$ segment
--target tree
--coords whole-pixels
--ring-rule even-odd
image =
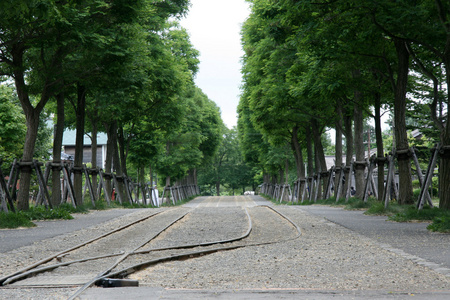
[[[18,209],[27,210],[29,206],[29,191],[31,176],[31,163],[34,153],[39,121],[39,117],[47,102],[57,89],[59,81],[59,70],[57,69],[64,54],[63,42],[70,26],[66,22],[66,13],[72,9],[72,5],[65,6],[60,3],[39,3],[24,1],[16,2],[2,2],[0,6],[0,54],[0,75],[7,76],[13,79],[18,97],[26,118],[27,130],[23,150],[20,187],[18,197]],[[38,95],[36,103],[31,97],[33,93]]]
[[[223,138],[217,151],[210,161],[202,166],[201,171],[201,175],[198,183],[203,186],[210,186],[210,188],[215,190],[217,196],[222,195],[221,187],[228,187],[233,195],[236,188],[242,187],[242,193],[244,193],[246,187],[251,186],[254,190],[254,178],[255,174],[250,166],[244,162],[236,128],[229,129],[223,126]]]
[[[20,108],[19,108],[13,88],[12,88],[2,84],[0,86],[0,156],[3,163],[12,163],[15,158],[19,157],[23,150],[22,142],[25,137],[26,129],[25,122],[25,118]]]

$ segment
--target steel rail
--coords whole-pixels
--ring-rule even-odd
[[[72,247],[59,252],[55,254],[38,261],[37,262],[15,272],[0,278],[0,287],[7,284],[12,282],[9,279],[46,263],[62,255],[70,252],[80,248],[96,241],[134,225],[150,218],[161,213],[163,211],[159,211],[147,216],[139,219],[113,230],[84,242]]]
[[[207,242],[191,244],[176,246],[160,248],[156,248],[152,249],[137,251],[132,254],[145,254],[150,252],[161,251],[169,250],[184,249],[206,246],[208,246],[218,244],[223,244],[238,241],[248,237],[252,230],[252,221],[247,209],[248,208],[244,208],[247,216],[248,222],[248,227],[246,232],[242,235],[238,237],[225,240],[222,240]]]
[[[108,258],[123,255],[124,251],[122,252],[81,259],[65,262],[30,270],[14,276],[12,276],[6,280],[5,279],[4,285],[28,278],[40,273],[56,269],[56,268],[64,266],[68,266],[72,264],[80,263],[99,259]],[[145,254],[150,252],[167,250],[178,249],[183,249],[192,248],[200,246],[207,246],[209,245],[226,243],[243,239],[249,235],[252,229],[252,223],[247,209],[245,208],[246,213],[248,221],[248,227],[246,232],[241,236],[232,239],[209,242],[177,246],[173,247],[162,248],[148,249],[150,250],[133,251],[128,254],[132,255],[141,254]],[[170,224],[163,230],[167,230],[172,224]],[[55,258],[57,258],[68,253],[64,253]],[[159,232],[154,238],[162,232]]]
[[[294,222],[288,217],[274,208],[269,206],[259,206],[261,207],[265,207],[273,211],[289,222],[297,231],[297,235],[293,237],[286,239],[275,241],[271,241],[258,243],[254,243],[224,247],[210,249],[179,254],[174,255],[170,255],[140,263],[115,272],[111,273],[100,278],[98,280],[96,283],[107,278],[124,278],[134,273],[152,265],[155,265],[162,262],[175,260],[186,259],[205,255],[221,251],[225,251],[248,247],[257,246],[267,245],[285,242],[297,239],[302,235],[301,228]]]
[[[137,252],[136,250],[140,248],[146,244],[151,241],[151,239],[135,249],[135,250],[129,252],[124,259],[130,255],[137,254],[143,254],[148,253],[154,251],[171,250],[178,249],[209,246],[210,245],[227,243],[244,239],[249,235],[252,229],[252,221],[247,209],[245,207],[245,211],[248,219],[248,227],[246,232],[242,235],[236,238],[229,239],[209,242],[200,243],[185,245],[163,248],[145,250]],[[84,291],[91,286],[97,282],[107,277],[109,277],[107,273],[108,273],[119,264],[117,263],[107,270],[103,272],[87,283],[68,299],[69,300],[75,299],[77,297]],[[166,230],[174,224],[178,219],[163,229],[156,235],[152,239],[156,238],[159,234]],[[118,262],[123,261],[122,259]],[[186,214],[181,217],[184,217],[187,213]]]
[[[132,250],[125,253],[118,253],[82,259],[75,261],[67,262],[45,267],[28,272],[21,277],[13,280],[16,281],[24,277],[29,277],[33,273],[54,269],[58,267],[91,260],[112,257],[121,255],[121,257],[111,266],[84,285],[73,295],[68,300],[74,299],[91,286],[98,283],[107,278],[123,278],[146,267],[167,261],[196,257],[222,251],[230,250],[252,246],[258,246],[279,243],[299,238],[302,234],[299,226],[286,216],[274,208],[269,206],[259,206],[265,207],[273,211],[286,220],[297,230],[297,236],[290,238],[281,240],[228,246],[229,247],[221,247],[178,254],[174,254],[140,263],[115,272],[110,272],[129,256],[139,254],[144,254],[155,251],[183,249],[208,246],[236,242],[244,239],[248,237],[252,230],[252,220],[246,207],[245,210],[248,220],[248,229],[244,234],[236,238],[224,240],[175,246],[171,247],[159,248],[137,251],[139,249],[162,233],[182,218],[186,216],[190,211],[186,213],[172,222],[152,237],[148,239]],[[11,275],[5,277],[1,279],[0,283],[4,285],[13,281],[4,282],[9,278],[21,272],[27,271],[56,257],[56,258],[92,242],[145,220],[162,212],[158,212],[129,224],[69,249],[62,251]]]
[[[59,267],[67,266],[72,264],[85,262],[100,259],[113,257],[117,256],[122,255],[124,254],[123,250],[122,252],[111,254],[104,255],[82,259],[71,261],[56,264],[39,268],[30,270],[26,272],[17,275],[9,278],[4,283],[4,285],[28,278],[40,273],[53,270]]]
[[[118,265],[134,252],[138,249],[149,243],[150,241],[154,239],[174,224],[185,217],[189,213],[193,210],[189,210],[189,211],[178,217],[159,231],[152,236],[148,238],[137,246],[132,250],[125,253],[109,267],[105,270],[98,274],[97,276],[90,280],[74,293],[68,300],[74,299],[84,291],[100,279],[104,277],[114,269]]]

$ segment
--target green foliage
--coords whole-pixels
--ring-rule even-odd
[[[15,213],[11,212],[8,213],[0,212],[0,228],[7,228],[30,227],[34,227],[35,225],[31,220],[48,220],[67,219],[65,220],[73,219],[66,207],[60,207],[53,209],[47,209],[43,206],[33,207],[27,211],[20,211]]]
[[[39,123],[39,125],[35,147],[34,158],[40,161],[48,161],[51,156],[52,145],[53,127],[49,123],[49,114],[45,111],[41,116]]]
[[[401,206],[397,204],[391,203],[386,209],[384,203],[377,201],[373,201],[370,206],[365,213],[365,214],[370,215],[389,215],[396,214],[405,209]]]
[[[33,207],[28,211],[26,213],[30,220],[46,220],[61,219],[65,219],[69,220],[74,218],[70,215],[70,212],[63,208],[58,207],[58,208],[51,209],[47,209],[43,206],[36,206],[38,207]]]
[[[149,204],[146,205],[138,203],[132,203],[132,204],[128,202],[123,202],[121,205],[121,207],[127,209],[144,208],[152,208],[153,206]]]
[[[427,229],[431,231],[436,232],[450,233],[450,217],[448,214],[447,216],[437,217],[436,216],[433,220],[433,223],[427,226]]]
[[[436,207],[431,208],[427,206],[420,210],[419,210],[414,206],[409,206],[404,208],[401,212],[389,217],[389,219],[394,221],[401,222],[406,222],[412,220],[427,221],[432,221],[435,217],[450,216],[450,214]]]
[[[210,161],[202,166],[199,176],[199,185],[210,187],[205,190],[218,192],[222,195],[234,195],[236,189],[244,189],[247,187],[253,187],[255,184],[254,178],[256,170],[244,161],[236,131],[236,128],[230,129],[223,127],[223,138],[217,151]],[[223,187],[228,191],[217,191],[217,186]]]
[[[0,211],[0,228],[9,228],[11,229],[21,227],[33,227],[37,226],[35,224],[31,222],[29,217],[26,213],[22,212],[12,213],[13,212],[6,213],[2,211]]]
[[[357,198],[353,197],[349,199],[349,200],[346,204],[346,209],[353,210],[367,209],[367,208],[371,207],[372,203],[372,201],[370,201],[364,202]]]
[[[440,232],[450,232],[450,212],[439,208],[426,206],[421,210],[419,210],[413,205],[408,206],[391,203],[386,209],[383,203],[378,201],[374,198],[370,197],[368,201],[365,203],[359,199],[351,197],[347,203],[343,198],[336,202],[335,197],[331,197],[328,199],[322,199],[315,202],[304,201],[303,203],[296,203],[291,205],[321,205],[340,206],[344,205],[345,209],[353,210],[358,209],[364,209],[366,215],[387,215],[389,220],[397,222],[422,221],[433,221],[427,228],[428,230]],[[276,204],[279,204],[279,202],[265,195],[260,195]]]
[[[11,163],[16,158],[20,157],[23,150],[23,143],[26,131],[25,118],[19,105],[13,89],[3,84],[0,84],[0,158],[2,158],[5,163]]]

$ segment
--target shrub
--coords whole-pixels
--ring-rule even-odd
[[[427,229],[432,231],[435,232],[435,231],[442,232],[449,232],[450,234],[450,216],[443,216],[441,217],[437,217],[433,219],[433,223],[427,226]]]
[[[445,212],[436,207],[432,208],[428,206],[424,206],[424,208],[420,210],[419,210],[414,206],[408,206],[408,207],[403,210],[403,211],[398,213],[393,216],[389,217],[389,219],[394,221],[401,222],[406,222],[412,220],[430,221],[434,219],[435,217],[439,217],[445,214]]]
[[[32,227],[36,226],[29,218],[25,213],[21,212],[14,213],[10,212],[9,213],[1,212],[0,213],[0,228],[9,228],[28,227]]]
[[[47,209],[43,206],[36,206],[38,207],[33,207],[28,211],[22,213],[26,214],[29,218],[31,220],[40,220],[61,219],[73,219],[73,218],[68,211],[61,207],[56,208],[52,209]]]

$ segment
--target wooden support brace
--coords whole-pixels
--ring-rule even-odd
[[[5,181],[4,176],[1,170],[1,166],[2,162],[0,160],[0,182],[1,188],[3,191],[4,192],[0,191],[0,192],[6,196],[7,201],[10,206],[10,210],[13,212],[15,212],[14,203],[9,193],[6,182]],[[7,206],[5,203],[4,208],[6,212],[7,210]],[[2,198],[2,204],[4,201],[2,196]],[[3,208],[3,203],[2,206]]]
[[[40,164],[35,160],[33,162],[34,167],[36,171],[37,176],[40,190],[43,195],[44,199],[44,203],[47,209],[49,206],[51,209],[53,208],[51,203],[48,191],[42,172]]]
[[[63,174],[65,181],[67,190],[70,195],[72,202],[73,205],[76,209],[76,202],[74,194],[74,189],[72,181],[70,177],[69,167],[68,165],[64,165],[63,170]]]
[[[92,184],[91,180],[90,175],[85,164],[83,164],[83,171],[85,175],[85,187],[86,189],[86,185],[89,191],[92,205],[95,207],[95,201],[98,199],[96,199]],[[84,192],[83,195],[84,197]]]
[[[363,199],[362,199],[364,203],[367,202],[369,192],[369,188],[371,183],[371,179],[374,166],[374,162],[372,157],[369,164],[364,190]]]
[[[318,199],[318,194],[320,189],[321,175],[319,172],[317,175],[317,178],[315,184],[315,189],[316,187],[315,191],[314,198],[314,203],[316,203]]]
[[[346,194],[346,198],[345,202],[348,202],[349,198],[350,198],[352,182],[353,172],[354,166],[354,162],[353,159],[350,165],[350,168],[347,180],[348,180],[348,184]]]
[[[424,180],[421,168],[414,148],[411,148],[414,164],[415,164],[418,178],[421,189],[424,185]],[[433,205],[430,194],[429,195],[428,188],[424,193],[427,201],[431,208]],[[419,196],[417,205],[418,209],[420,206],[421,198],[420,194]],[[433,158],[435,153],[435,149],[433,149],[432,156],[430,160],[429,165]]]
[[[335,166],[332,166],[329,171],[328,180],[327,184],[326,193],[324,199],[329,199],[331,195],[331,190],[333,179],[333,175],[335,171]]]
[[[343,183],[344,167],[345,167],[343,164],[339,170],[339,174],[337,175],[338,177],[338,182],[337,180],[338,185],[336,189],[336,202],[338,202],[341,197],[343,187]]]
[[[425,198],[425,193],[428,193],[428,189],[432,182],[432,179],[437,160],[438,155],[439,151],[439,145],[438,143],[434,149],[433,148],[434,152],[428,166],[425,178],[424,184],[422,185],[418,203],[417,206],[419,210],[423,209]]]
[[[385,208],[387,208],[389,203],[390,197],[391,188],[393,172],[394,164],[394,156],[392,155],[388,157],[388,170],[387,175],[385,189],[384,187],[383,199],[385,203]]]

